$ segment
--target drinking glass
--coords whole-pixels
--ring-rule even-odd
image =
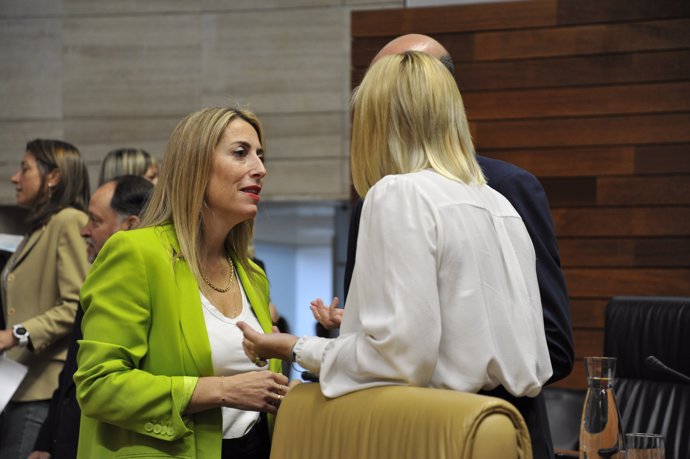
[[[665,455],[664,437],[658,434],[642,433],[630,433],[625,436],[626,459],[664,459]]]
[[[580,459],[597,459],[618,457],[622,456],[623,443],[621,423],[613,388],[613,384],[615,373],[616,359],[609,357],[585,357],[584,361],[588,387],[583,410],[580,434]]]

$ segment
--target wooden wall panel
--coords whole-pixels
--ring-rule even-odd
[[[523,90],[467,91],[463,93],[464,101],[468,116],[475,120],[526,118],[565,117],[597,115],[684,112],[690,111],[690,82],[682,82],[660,83],[656,82],[652,84],[634,84],[623,86],[596,86],[569,88],[556,88],[532,90]]]
[[[690,296],[690,1],[677,0],[553,0],[460,5],[444,7],[355,12],[352,16],[352,86],[358,84],[377,51],[396,35],[415,32],[435,36],[449,51],[456,65],[456,80],[462,92],[477,149],[481,154],[516,164],[538,176],[549,198],[570,296],[577,360],[573,373],[557,385],[584,388],[585,382],[581,357],[603,353],[604,310],[611,295],[657,295]]]
[[[522,119],[498,120],[470,122],[480,151],[484,149],[503,148],[602,145],[619,145],[690,142],[690,113],[665,113],[652,115],[621,115],[601,117]]]
[[[652,291],[654,295],[669,296],[690,296],[690,269],[678,269],[671,267],[663,269],[639,268],[564,268],[566,279],[571,297],[584,298],[609,298],[616,295],[647,295]]]
[[[598,54],[639,51],[666,50],[682,47],[686,49],[690,44],[690,19],[683,18],[660,21],[634,22],[630,23],[585,25],[579,26],[480,33],[476,34],[474,42],[474,58],[479,61],[488,60],[513,59],[575,55]]]
[[[595,22],[614,22],[660,18],[686,17],[690,15],[690,3],[684,0],[660,1],[638,0],[613,0],[599,1],[577,0],[558,0],[558,23],[562,25]]]
[[[461,8],[433,8],[399,9],[372,11],[355,11],[352,15],[351,29],[353,36],[372,36],[387,37],[410,33],[435,33],[490,30],[510,28],[545,26],[553,25],[556,21],[556,3],[550,0],[536,0],[525,2],[510,2],[502,4],[500,9],[493,5],[477,4],[466,5]]]
[[[583,237],[596,236],[675,236],[690,237],[690,207],[639,207],[627,208],[623,207],[601,208],[553,208],[552,212],[557,236]]]
[[[571,299],[571,311],[573,327],[576,329],[584,329],[588,328],[599,329],[603,329],[604,324],[605,310],[607,301],[602,299]]]
[[[457,79],[461,91],[489,89],[501,89],[534,88],[612,84],[663,81],[673,81],[687,76],[690,72],[690,50],[672,50],[647,52],[642,54],[631,53],[584,56],[555,57],[529,60],[470,61],[464,62],[453,54],[458,63],[459,69]]]
[[[690,237],[649,237],[639,238],[629,237],[625,238],[615,237],[573,237],[560,239],[560,253],[563,267],[690,267]]]

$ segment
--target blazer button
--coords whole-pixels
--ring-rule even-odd
[[[167,431],[167,435],[169,436],[173,436],[175,432],[175,431],[174,427],[170,426],[168,426]]]
[[[146,423],[144,427],[147,432],[151,432],[153,429],[153,424],[149,422],[147,423]]]
[[[157,434],[161,433],[162,427],[160,424],[155,424],[153,428],[153,432]]]
[[[7,311],[9,316],[11,316],[15,314],[16,312],[15,308],[11,307],[7,309],[9,310]]]
[[[9,273],[7,277],[7,281],[9,282],[13,282],[15,279],[15,274],[13,273]]]

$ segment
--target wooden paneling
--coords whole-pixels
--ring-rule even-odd
[[[554,25],[556,21],[556,3],[550,0],[533,0],[521,2],[510,2],[502,4],[500,9],[490,4],[473,4],[456,7],[383,10],[375,11],[355,11],[352,15],[351,31],[353,36],[394,36],[409,33],[435,33],[490,30]]]
[[[601,174],[610,175],[629,175],[635,171],[635,146],[608,146],[604,147],[580,147],[562,148],[520,149],[508,150],[480,149],[481,154],[515,164],[540,177],[544,183],[544,177],[594,177]],[[564,162],[568,164],[568,168],[563,167]]]
[[[627,295],[690,296],[690,269],[677,269],[671,268],[665,269],[633,268],[629,269],[619,268],[568,268],[564,269],[569,291],[571,297],[592,297],[609,298],[623,293]]]
[[[690,113],[667,113],[668,114],[569,118],[546,118],[534,120],[499,120],[470,122],[480,150],[490,148],[574,146],[599,145],[623,145],[690,142]]]
[[[395,35],[412,32],[431,34],[447,48],[456,64],[456,80],[462,92],[477,150],[481,154],[513,163],[530,171],[541,181],[549,200],[570,296],[577,361],[572,374],[557,385],[581,388],[585,386],[582,356],[603,354],[604,310],[613,295],[657,295],[690,296],[690,2],[683,0],[554,0],[550,2],[513,2],[428,8],[357,12],[352,15],[352,84],[357,85],[374,55]]]
[[[603,329],[605,317],[605,309],[607,301],[603,299],[571,299],[570,305],[571,305],[572,324],[575,329],[581,329],[585,328],[594,329]]]
[[[664,21],[655,21],[612,24],[604,24],[499,32],[477,33],[474,42],[474,59],[479,61],[488,60],[515,59],[576,55],[599,54],[640,51],[665,50],[690,47],[690,19],[683,18]]]
[[[605,177],[597,179],[597,203],[606,206],[618,205],[623,206],[669,205],[690,204],[690,175],[677,175],[679,176]]]
[[[635,168],[635,174],[641,175],[650,174],[669,173],[686,174],[690,173],[690,145],[685,144],[679,145],[666,145],[640,146],[636,147]]]
[[[574,331],[574,339],[576,350],[576,358],[582,358],[586,356],[597,355],[602,355],[604,338],[602,330],[590,330],[582,329]]]
[[[690,51],[683,49],[655,51],[640,53],[633,52],[584,56],[522,58],[510,60],[486,61],[473,61],[473,40],[471,35],[455,36],[450,44],[443,42],[453,57],[457,67],[457,80],[461,91],[489,89],[509,89],[597,85],[662,81],[671,81],[686,78],[690,70]],[[371,61],[378,51],[392,37],[353,39],[353,85],[358,84]],[[437,35],[438,40],[443,40],[444,35]]]
[[[557,236],[583,237],[596,236],[681,236],[686,237],[690,236],[690,207],[645,207],[625,208],[616,207],[612,208],[564,208],[552,209]]]
[[[566,177],[562,178],[545,178],[541,180],[551,205],[556,207],[565,206],[590,206],[596,204],[596,179],[593,177]]]
[[[553,207],[598,205],[605,206],[637,206],[690,204],[690,175],[658,175],[656,176],[621,177],[583,177],[545,178],[541,180],[550,202]]]
[[[572,238],[560,238],[559,245],[563,267],[665,267],[690,267],[690,238],[686,237],[604,238],[593,238],[576,237]]]
[[[657,1],[640,0],[558,0],[558,23],[562,25],[595,22],[615,22],[647,19],[652,18],[663,18],[684,17],[690,15],[690,4],[685,0]]]
[[[690,50],[673,50],[641,53],[609,54],[589,56],[559,57],[532,59],[489,61],[476,62],[472,61],[457,62],[458,71],[457,80],[463,94],[469,90],[532,88],[597,85],[663,81],[672,81],[686,77],[690,72]],[[454,58],[460,60],[454,53]]]
[[[602,86],[529,90],[464,92],[464,102],[468,116],[475,120],[523,118],[566,117],[595,115],[682,112],[690,112],[690,82],[674,82],[671,83],[637,84],[621,86]]]

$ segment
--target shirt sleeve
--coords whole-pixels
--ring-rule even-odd
[[[415,184],[399,176],[389,176],[381,180],[369,191],[363,209],[357,249],[357,259],[340,336],[335,339],[302,338],[296,347],[298,362],[312,371],[318,370],[323,394],[331,398],[368,387],[396,384],[428,386],[437,362],[441,335],[440,308],[437,288],[436,243],[436,220],[433,209]]]

